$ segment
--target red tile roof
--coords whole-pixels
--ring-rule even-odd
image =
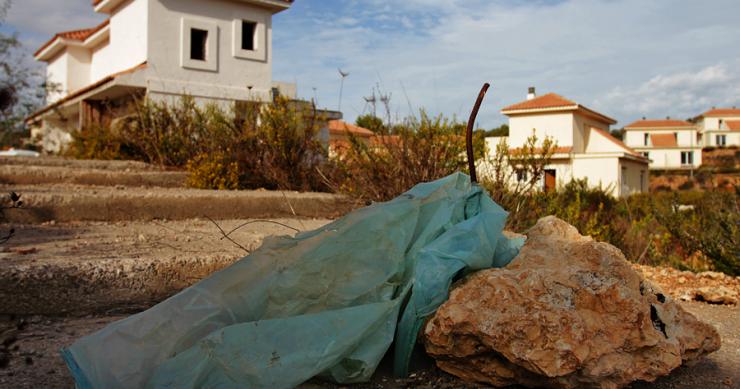
[[[653,146],[656,147],[677,147],[677,142],[676,138],[674,134],[650,134],[650,138]]]
[[[351,134],[361,137],[371,137],[376,134],[370,130],[357,126],[347,123],[341,120],[330,120],[327,125],[330,134],[342,135]]]
[[[720,108],[716,109],[712,109],[705,112],[700,116],[706,117],[727,116],[732,116],[736,115],[740,116],[740,109],[734,108]]]
[[[624,127],[627,128],[664,128],[687,127],[693,127],[693,124],[686,121],[680,120],[673,120],[669,119],[661,120],[655,120],[650,119],[646,120],[638,120]]]
[[[502,111],[525,110],[533,109],[550,108],[577,106],[577,103],[574,102],[554,93],[549,93],[538,97],[508,106],[502,109]]]
[[[54,43],[58,39],[62,39],[73,40],[83,42],[88,38],[96,33],[108,25],[111,20],[107,19],[97,26],[92,28],[83,29],[61,32],[56,34],[33,54],[37,57],[42,51]]]
[[[729,130],[734,131],[740,131],[740,120],[738,121],[726,121],[725,123],[729,129]]]
[[[501,113],[508,114],[524,113],[528,111],[547,110],[556,110],[558,109],[578,111],[582,114],[597,118],[606,123],[615,124],[616,120],[577,103],[564,97],[554,93],[549,93],[544,95],[508,106],[502,109]]]

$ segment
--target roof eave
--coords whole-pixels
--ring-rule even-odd
[[[541,108],[519,109],[505,109],[501,111],[501,113],[508,116],[511,115],[518,115],[530,113],[547,112],[569,111],[573,111],[577,110],[579,106],[577,105],[564,106],[552,107]]]
[[[94,11],[100,13],[104,13],[109,14],[113,12],[119,5],[126,0],[104,0],[94,6]]]
[[[633,126],[631,127],[624,127],[625,132],[626,131],[639,130],[659,130],[664,129],[668,130],[673,129],[695,129],[698,127],[696,126],[657,126],[639,127]]]

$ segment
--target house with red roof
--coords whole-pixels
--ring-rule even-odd
[[[509,118],[509,135],[506,140],[510,148],[515,149],[523,147],[530,136],[535,135],[541,140],[550,136],[558,145],[546,170],[541,185],[544,190],[551,190],[574,179],[586,179],[590,185],[608,189],[615,196],[623,196],[648,191],[648,159],[609,134],[610,125],[616,124],[616,120],[576,102],[554,93],[537,96],[533,87],[529,91],[526,100],[507,106],[500,111]],[[487,139],[489,153],[496,149],[495,145],[500,139]]]
[[[226,105],[246,101],[268,101],[277,93],[294,97],[295,85],[272,81],[272,15],[289,8],[293,0],[92,0],[91,11],[107,15],[106,20],[97,26],[58,33],[35,52],[35,59],[47,63],[47,82],[55,87],[47,96],[47,105],[27,118],[33,137],[42,139],[41,145],[46,151],[57,152],[71,139],[70,132],[83,126],[99,124],[121,114],[132,99],[144,96],[156,101],[175,101],[185,94],[192,96],[199,102],[215,102]]]
[[[740,109],[735,107],[729,108],[714,108],[703,113],[696,118],[696,123],[705,147],[713,147],[740,146]]]
[[[650,159],[650,169],[668,170],[691,169],[698,168],[702,162],[702,136],[695,124],[686,121],[670,119],[649,119],[643,118],[624,127],[624,139],[626,144]]]

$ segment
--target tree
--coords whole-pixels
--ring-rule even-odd
[[[381,119],[371,114],[365,114],[357,117],[355,123],[357,126],[365,128],[370,130],[376,133],[385,133],[386,127]]]
[[[485,132],[485,136],[488,137],[499,137],[508,136],[509,134],[509,128],[508,124],[503,124],[498,127]]]
[[[46,92],[46,87],[43,76],[37,67],[28,65],[29,57],[27,53],[23,51],[16,33],[10,35],[0,32],[0,146],[20,146],[21,139],[25,133],[24,119],[30,114],[42,106]],[[6,0],[0,6],[0,27],[2,27],[11,4],[11,0]]]

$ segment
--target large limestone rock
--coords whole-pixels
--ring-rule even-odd
[[[616,247],[580,235],[574,227],[554,217],[545,217],[528,232],[528,239],[517,258],[506,268],[485,270],[472,275],[452,291],[449,299],[425,326],[423,336],[427,352],[434,357],[440,368],[463,379],[501,386],[516,384],[565,388],[586,387],[616,388],[637,380],[652,381],[684,363],[719,349],[721,339],[714,328],[699,321],[639,275]]]

